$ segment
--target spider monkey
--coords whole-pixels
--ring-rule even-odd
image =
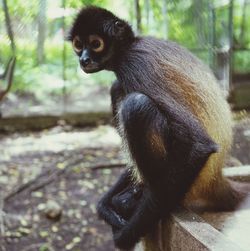
[[[82,70],[87,73],[109,70],[114,72],[117,79],[111,89],[111,100],[115,124],[121,137],[129,159],[129,166],[116,183],[102,198],[97,207],[100,217],[112,227],[115,245],[122,249],[130,249],[143,237],[152,231],[159,221],[175,209],[178,204],[204,203],[208,206],[218,209],[233,209],[240,200],[240,197],[223,176],[221,171],[232,140],[232,126],[230,109],[211,71],[198,59],[186,49],[173,42],[150,37],[136,36],[127,22],[117,17],[112,13],[99,7],[90,6],[82,9],[77,16],[69,33],[69,38],[78,57]]]

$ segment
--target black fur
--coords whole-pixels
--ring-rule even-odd
[[[98,213],[112,228],[116,246],[123,249],[130,249],[146,234],[152,231],[162,217],[166,217],[184,197],[197,176],[211,154],[217,151],[217,146],[208,135],[189,107],[185,99],[180,100],[182,90],[175,85],[180,81],[186,81],[195,86],[194,72],[205,72],[210,74],[209,70],[196,58],[186,50],[174,43],[152,38],[135,37],[129,25],[106,10],[94,7],[82,9],[76,19],[70,33],[70,39],[77,35],[83,38],[90,34],[98,34],[105,39],[107,50],[112,48],[112,53],[105,55],[107,62],[104,68],[115,72],[118,80],[114,84],[111,90],[112,107],[116,125],[120,127],[120,132],[127,144],[135,165],[133,168],[138,168],[143,183],[135,184],[129,170],[122,175],[119,180],[101,200],[98,206]],[[201,99],[200,104],[202,109],[205,105]],[[122,22],[116,27],[117,21]]]
[[[130,182],[126,188],[119,193],[112,197],[112,199],[111,203],[115,211],[120,215],[122,215],[125,220],[129,220],[135,211],[137,203],[141,197],[142,193],[142,186],[135,185],[133,182]]]
[[[110,207],[110,206],[112,202],[112,198],[121,192],[128,187],[131,183],[130,174],[129,170],[126,170],[121,176],[117,182],[103,197],[98,204],[97,208],[99,214],[102,218],[104,220],[109,224],[115,229],[119,229],[126,225],[126,222],[125,217],[121,217],[118,213],[114,211],[114,209]]]
[[[99,61],[101,66],[99,70],[103,70],[105,64],[105,69],[112,70],[117,63],[114,59],[118,58],[121,50],[125,50],[126,52],[126,48],[134,39],[134,35],[132,30],[128,23],[120,19],[115,16],[110,12],[106,10],[92,6],[82,9],[77,16],[68,34],[67,39],[71,42],[75,36],[79,36],[84,42],[89,35],[94,34],[98,34],[103,38],[106,45],[102,53],[92,53],[93,61]],[[112,56],[113,60],[107,60],[107,58],[111,58]],[[117,26],[117,22],[120,24]]]
[[[85,37],[90,34],[96,34],[103,35],[111,39],[122,40],[126,35],[126,41],[130,41],[134,36],[132,31],[129,25],[124,21],[118,18],[110,12],[104,9],[99,8],[92,6],[82,9],[77,16],[68,35],[68,40],[72,40],[76,35],[83,37]],[[119,26],[116,26],[116,21],[120,22]]]
[[[184,110],[182,112],[186,114],[189,118],[186,122],[183,117],[179,117],[179,112],[183,109],[169,97],[168,103],[166,107],[169,117],[168,119],[162,114],[153,102],[147,96],[137,93],[132,93],[127,96],[122,104],[121,112],[122,116],[121,118],[131,153],[143,178],[145,188],[140,203],[126,226],[119,231],[119,235],[115,233],[115,241],[118,246],[124,248],[131,248],[138,239],[151,231],[158,221],[174,208],[183,197],[211,154],[217,150],[216,146],[189,112]],[[161,138],[167,150],[167,155],[161,156],[153,154],[150,143],[145,135],[151,130]]]

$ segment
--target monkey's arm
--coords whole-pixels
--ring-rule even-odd
[[[113,84],[110,91],[111,99],[112,109],[113,117],[115,125],[116,126],[118,126],[118,120],[117,116],[119,105],[124,98],[125,97],[125,93],[122,87],[122,86],[118,80],[115,80]]]
[[[126,221],[130,218],[138,204],[142,193],[142,186],[137,184],[131,180],[132,175],[129,170],[126,170],[120,177],[116,184],[108,191],[100,201],[97,208],[99,216],[105,220],[109,225],[111,225],[114,232],[123,227],[127,223]],[[118,126],[118,119],[117,115],[120,104],[125,96],[122,86],[117,79],[113,84],[110,90],[113,115],[116,126]]]
[[[164,102],[160,103],[160,110],[151,99],[144,95],[139,93],[132,93],[126,97],[122,104],[121,111],[121,116],[130,151],[136,163],[142,177],[144,184],[144,190],[139,204],[133,214],[124,227],[119,230],[114,232],[114,240],[117,247],[127,249],[133,247],[139,239],[154,228],[161,218],[167,215],[170,211],[174,209],[184,196],[211,154],[217,151],[217,145],[210,138],[200,124],[189,111],[181,106],[170,97],[166,96]]]

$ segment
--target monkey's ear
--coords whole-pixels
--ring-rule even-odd
[[[126,34],[126,33],[129,27],[130,28],[128,24],[125,22],[121,20],[116,20],[111,22],[109,21],[104,24],[104,32],[109,35],[109,36],[118,40],[122,40]]]

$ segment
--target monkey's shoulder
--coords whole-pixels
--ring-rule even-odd
[[[205,72],[211,73],[211,71],[207,65],[189,50],[183,46],[174,41],[161,39],[150,36],[140,36],[142,37],[137,37],[133,46],[135,51],[139,52],[143,55],[147,54],[149,58],[155,58],[156,61],[162,64],[171,64],[187,70],[188,67],[192,68],[194,67],[198,70]]]

